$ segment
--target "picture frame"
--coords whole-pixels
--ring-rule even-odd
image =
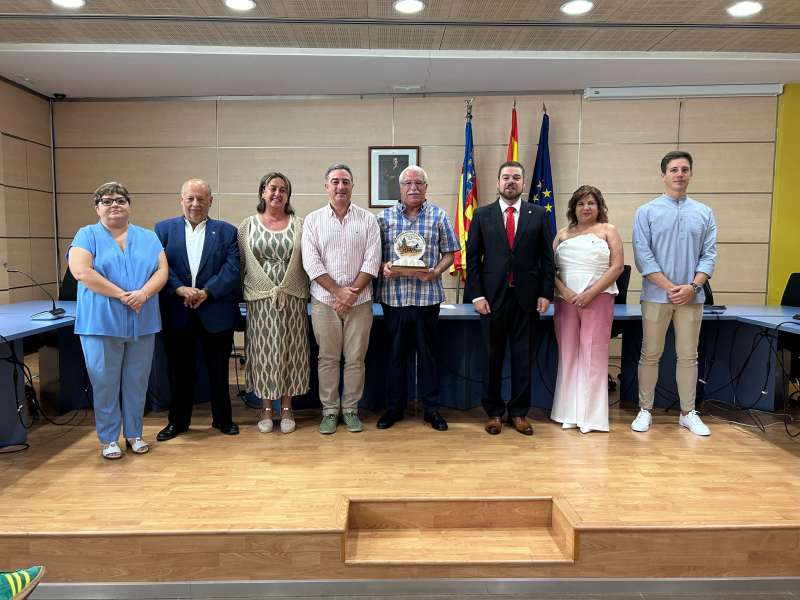
[[[393,206],[399,202],[400,198],[399,181],[398,177],[404,168],[411,165],[420,166],[420,146],[405,146],[401,147],[387,146],[369,146],[369,207],[374,208],[381,208]]]

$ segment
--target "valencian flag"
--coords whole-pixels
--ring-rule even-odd
[[[519,138],[518,134],[517,119],[516,107],[514,103],[512,110],[512,121],[507,153],[506,161],[518,161],[518,156]]]
[[[549,117],[546,112],[543,116],[534,168],[530,188],[528,200],[543,207],[547,214],[550,232],[551,236],[555,236],[557,230],[555,215],[555,198],[553,186],[551,166],[548,143],[549,129]]]
[[[459,185],[459,191],[456,220],[454,226],[456,236],[460,244],[460,249],[455,252],[454,261],[450,268],[451,273],[459,272],[462,280],[466,280],[466,243],[473,213],[478,208],[478,189],[474,161],[471,116],[472,106],[468,103],[467,108],[465,132],[465,150]]]

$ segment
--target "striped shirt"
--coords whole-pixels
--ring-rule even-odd
[[[361,271],[376,277],[380,267],[380,230],[374,215],[367,210],[351,204],[341,222],[329,204],[308,214],[303,221],[302,250],[303,266],[311,281],[310,290],[311,295],[322,303],[332,306],[336,298],[314,279],[327,273],[340,287],[351,286]],[[372,285],[366,285],[355,301],[356,306],[372,299]]]
[[[422,236],[425,241],[425,251],[421,259],[428,268],[434,268],[439,261],[442,254],[456,251],[460,246],[448,217],[444,210],[426,201],[415,218],[410,221],[405,214],[405,207],[401,204],[385,209],[378,219],[381,232],[384,263],[397,260],[394,248],[395,239],[403,231],[414,231]],[[441,276],[433,281],[427,282],[411,277],[401,277],[390,280],[386,280],[381,276],[378,282],[377,296],[380,301],[392,307],[415,306],[430,306],[444,301],[444,292]]]

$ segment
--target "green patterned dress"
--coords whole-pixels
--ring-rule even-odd
[[[259,398],[274,400],[286,395],[294,396],[305,394],[309,388],[309,356],[308,323],[305,299],[283,294],[274,299],[268,298],[247,302],[246,373],[248,386]],[[283,280],[292,253],[295,228],[299,226],[298,219],[292,218],[284,231],[272,231],[266,228],[257,217],[250,220],[249,243],[257,260],[271,280],[277,284]]]

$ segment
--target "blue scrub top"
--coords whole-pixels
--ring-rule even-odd
[[[127,240],[124,252],[120,249],[107,228],[99,222],[82,228],[77,233],[70,247],[80,247],[90,252],[93,258],[93,267],[99,274],[125,291],[140,290],[158,268],[159,256],[163,248],[155,233],[131,224],[128,227]],[[75,333],[83,335],[101,335],[125,338],[136,338],[140,336],[159,332],[162,328],[157,293],[147,300],[138,314],[115,298],[110,298],[94,292],[78,282]]]

